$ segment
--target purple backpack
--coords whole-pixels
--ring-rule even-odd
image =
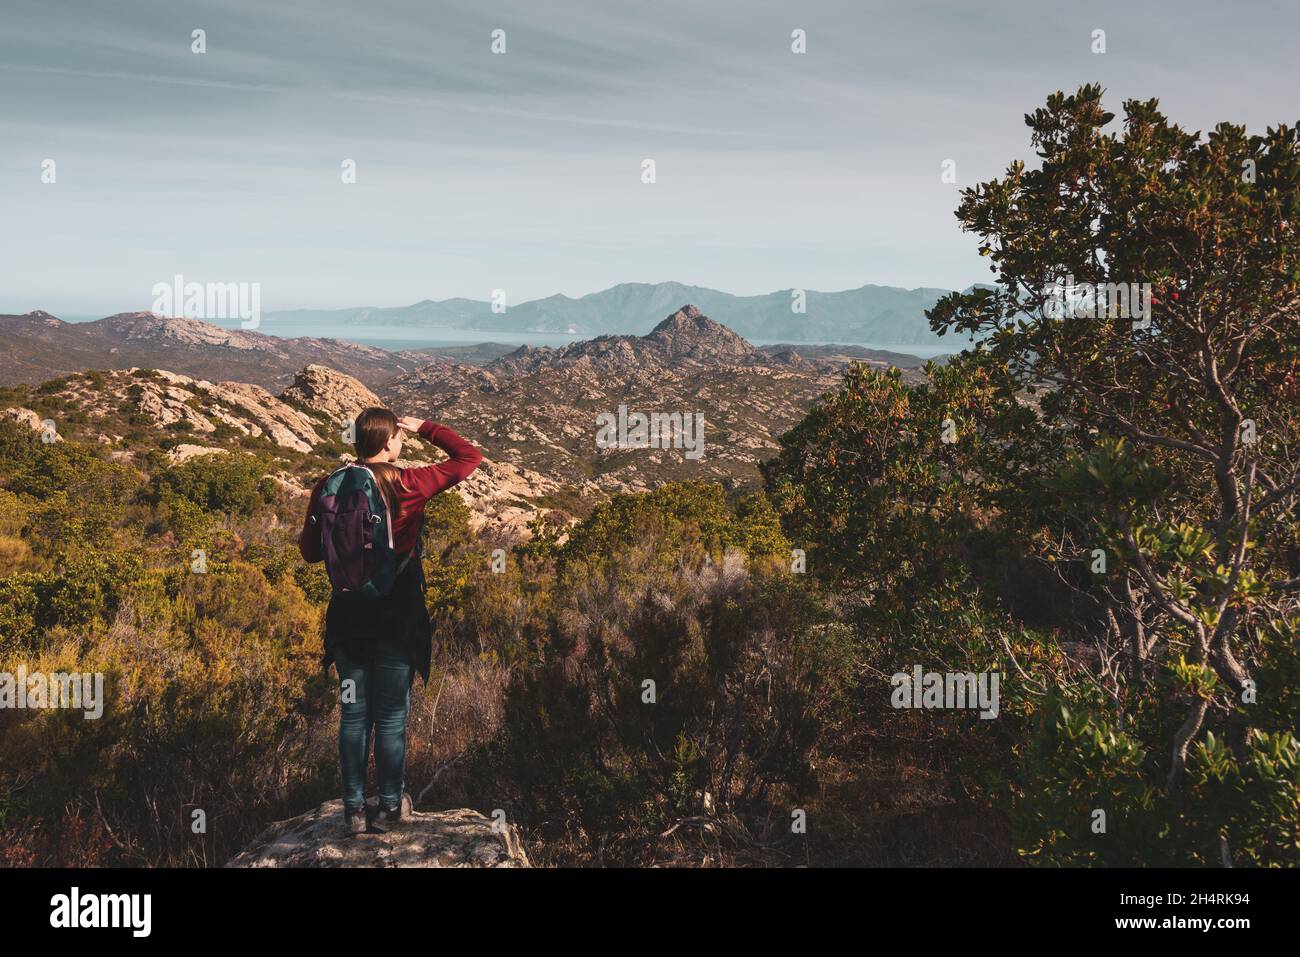
[[[334,593],[364,599],[376,599],[389,595],[398,576],[406,566],[415,550],[399,562],[394,547],[390,516],[374,474],[362,464],[350,463],[331,474],[320,488],[310,520],[321,533],[321,552]]]

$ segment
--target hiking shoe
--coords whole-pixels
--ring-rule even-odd
[[[344,814],[344,819],[345,831],[350,835],[355,835],[364,833],[367,827],[366,812],[364,808],[355,809],[345,809]]]
[[[367,807],[367,823],[369,831],[381,833],[399,827],[408,819],[412,811],[413,803],[409,793],[404,791],[398,806],[390,808],[377,805],[373,807]]]

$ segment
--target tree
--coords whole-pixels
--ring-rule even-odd
[[[1059,479],[1076,503],[1061,516],[1067,557],[1081,557],[1098,547],[1112,558],[1099,590],[1107,643],[1127,659],[1130,672],[1140,681],[1156,648],[1177,649],[1185,659],[1186,711],[1170,747],[1167,788],[1176,795],[1191,746],[1213,708],[1227,714],[1229,744],[1243,763],[1250,735],[1252,635],[1260,622],[1292,621],[1298,596],[1295,510],[1300,481],[1295,372],[1300,353],[1300,255],[1295,236],[1300,210],[1300,145],[1295,127],[1280,125],[1258,136],[1225,122],[1203,137],[1169,122],[1151,101],[1126,101],[1122,132],[1104,132],[1115,116],[1103,109],[1101,88],[1092,84],[1069,96],[1057,93],[1026,119],[1040,162],[1035,170],[1013,161],[1004,176],[965,190],[956,215],[965,230],[978,234],[998,285],[945,296],[928,314],[933,330],[971,332],[975,350],[1005,372],[1022,391],[1040,393],[1042,416],[1074,458]]]

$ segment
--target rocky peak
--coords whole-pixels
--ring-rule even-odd
[[[351,419],[364,408],[383,405],[378,396],[354,377],[322,365],[311,364],[305,367],[296,374],[292,385],[281,394],[280,398],[324,414],[336,422]]]
[[[792,347],[771,354],[771,361],[775,364],[801,370],[810,370],[815,367]]]
[[[687,304],[660,322],[645,338],[647,342],[656,346],[670,356],[717,360],[727,359],[761,361],[761,357],[755,357],[756,349],[748,341],[725,326],[708,318],[695,305]]]
[[[267,337],[238,330],[227,329],[193,318],[161,316],[151,311],[116,314],[97,321],[124,340],[155,340],[160,337],[191,346],[223,346],[244,350],[266,348],[270,341]]]

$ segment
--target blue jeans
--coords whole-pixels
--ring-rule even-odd
[[[344,805],[348,810],[360,810],[364,805],[364,789],[372,724],[375,730],[375,757],[380,807],[399,807],[403,791],[406,727],[413,672],[405,649],[383,641],[376,643],[369,661],[356,661],[337,648],[333,654],[340,681],[340,708],[339,751]]]

